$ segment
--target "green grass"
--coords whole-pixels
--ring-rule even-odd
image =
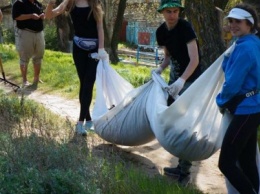
[[[73,130],[74,126],[69,120],[63,119],[47,110],[33,101],[19,98],[14,95],[0,93],[0,193],[36,193],[89,194],[100,193],[109,194],[165,194],[169,193],[192,194],[200,194],[201,192],[192,187],[186,188],[180,187],[164,177],[159,175],[151,177],[140,168],[132,165],[131,161],[125,159],[123,152],[119,152],[113,149],[117,148],[111,145],[100,147],[96,147],[98,138],[94,133],[88,135],[87,139],[74,135]]]
[[[78,98],[79,82],[74,63],[71,54],[46,50],[43,61],[40,78],[45,84],[39,84],[38,91],[41,91],[45,93],[58,94],[64,97],[69,98]],[[150,74],[152,67],[138,66],[127,64],[120,63],[110,65],[123,77],[128,81],[135,87],[137,87],[145,83],[151,78]],[[15,50],[14,45],[0,45],[0,51],[2,58],[4,70],[7,77],[20,86],[22,84],[20,71],[19,66],[19,60],[17,54]],[[28,79],[31,83],[33,79],[33,67],[30,61],[28,68]],[[168,80],[167,76],[166,76],[169,70],[167,69],[163,74],[166,80]],[[95,96],[95,90],[94,92],[94,98]]]

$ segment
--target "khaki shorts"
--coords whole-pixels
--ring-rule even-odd
[[[39,66],[42,62],[43,56],[44,56],[45,46],[44,32],[43,31],[35,33],[35,32],[28,31],[26,30],[16,29],[15,40],[16,44],[16,48],[19,54],[20,58],[20,65],[27,65],[29,62],[31,57],[32,59],[33,64],[39,64]]]

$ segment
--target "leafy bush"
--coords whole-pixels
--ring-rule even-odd
[[[53,25],[50,23],[48,24],[46,24],[45,27],[44,31],[45,35],[45,48],[51,50],[56,51],[60,50],[59,49],[57,42],[57,31],[55,25]]]
[[[3,29],[3,35],[4,43],[7,44],[15,44],[15,34],[13,29]]]

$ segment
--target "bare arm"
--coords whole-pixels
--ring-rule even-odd
[[[54,2],[50,1],[49,2],[46,8],[45,13],[45,18],[47,19],[51,19],[65,12],[66,10],[66,8],[68,4],[69,0],[64,0],[60,5],[55,8],[53,8],[55,4]]]
[[[44,19],[45,18],[44,13],[43,13],[39,15],[35,13],[31,14],[23,14],[15,18],[15,20],[21,20],[19,21],[31,19],[35,20]]]
[[[163,69],[167,68],[170,63],[171,57],[166,47],[163,47],[164,51],[164,59],[161,65],[160,65],[162,69]]]
[[[182,79],[186,80],[190,77],[197,67],[199,63],[198,49],[196,40],[195,39],[193,40],[187,44],[189,57],[190,59],[190,61],[186,69],[182,75],[181,78],[184,78]]]
[[[103,24],[103,20],[97,22],[98,37],[99,43],[99,47],[97,48],[104,48],[104,33]]]

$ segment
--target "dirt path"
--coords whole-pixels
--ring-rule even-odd
[[[151,174],[163,174],[162,167],[169,166],[174,166],[178,163],[178,159],[163,149],[159,144],[157,140],[155,140],[147,144],[140,146],[133,147],[123,146],[117,146],[122,150],[126,152],[128,158],[142,166]],[[218,158],[219,154],[218,152],[206,160],[197,162],[193,162],[192,173],[192,183],[196,185],[199,189],[205,193],[212,194],[225,194],[227,193],[223,176],[219,170],[217,166]],[[42,94],[36,91],[27,93],[28,98],[34,100],[43,105],[55,113],[68,118],[76,122],[78,116],[79,110],[79,104],[77,99],[73,100],[67,100],[60,97],[47,94]],[[1,89],[1,83],[0,86]]]

